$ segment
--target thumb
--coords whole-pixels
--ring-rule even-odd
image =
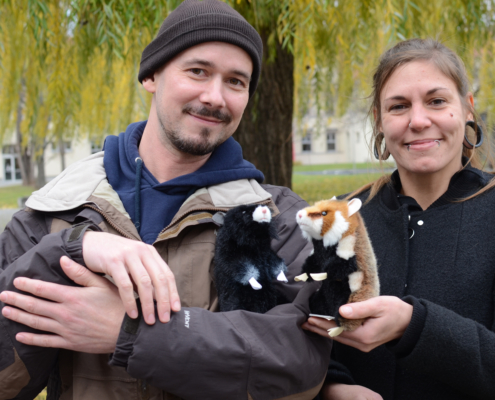
[[[62,256],[60,260],[60,264],[63,270],[68,277],[76,283],[82,286],[89,287],[107,287],[109,283],[106,279],[99,276],[94,273],[85,267],[77,263],[66,256]]]
[[[339,308],[339,314],[343,317],[349,319],[357,319],[366,318],[376,315],[376,310],[375,303],[372,299],[363,301],[344,305]]]

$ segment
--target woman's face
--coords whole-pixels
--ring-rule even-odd
[[[390,77],[384,86],[380,94],[381,108],[381,122],[379,126],[384,135],[386,147],[396,160],[399,172],[406,172],[416,174],[447,173],[451,176],[462,167],[461,158],[466,121],[472,120],[473,116],[462,103],[455,84],[451,79],[447,77],[433,64],[427,61],[414,61],[397,68]],[[471,94],[465,100],[472,103],[473,99]]]

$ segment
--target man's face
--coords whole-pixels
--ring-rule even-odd
[[[246,52],[237,46],[222,42],[208,42],[187,49],[168,62],[163,69],[155,73],[153,79],[146,79],[143,84],[147,91],[154,93],[154,105],[151,110],[150,119],[156,114],[161,142],[167,147],[171,146],[182,153],[194,155],[205,155],[210,153],[233,134],[237,128],[249,98],[249,85],[252,72],[252,60]]]

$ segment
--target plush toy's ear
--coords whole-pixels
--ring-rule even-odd
[[[329,200],[337,200],[336,196],[334,196]]]
[[[349,209],[348,215],[349,217],[356,213],[358,211],[359,211],[362,205],[361,199],[355,198],[348,202],[348,211]]]

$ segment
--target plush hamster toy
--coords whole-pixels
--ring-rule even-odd
[[[334,199],[319,201],[314,205],[301,210],[297,214],[296,219],[306,240],[313,242],[314,251],[306,260],[302,268],[303,273],[294,279],[300,281],[322,281],[322,285],[319,291],[311,299],[310,306],[312,313],[316,314],[333,316],[338,326],[329,331],[330,337],[338,336],[343,330],[352,331],[362,324],[364,320],[349,320],[341,317],[338,312],[340,306],[347,303],[362,301],[379,295],[379,281],[377,271],[376,259],[362,218],[358,212],[362,204],[360,200],[356,198],[349,201],[339,201]]]
[[[264,313],[277,305],[277,292],[274,286],[274,280],[287,282],[285,274],[287,268],[282,260],[271,248],[271,238],[277,238],[269,207],[262,205],[243,205],[230,210],[225,215],[223,226],[218,230],[215,251],[215,268],[214,272],[216,287],[218,294],[220,311],[228,311],[240,309],[260,313]]]

